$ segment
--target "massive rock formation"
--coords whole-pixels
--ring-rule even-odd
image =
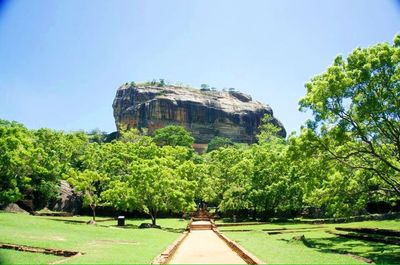
[[[150,133],[157,129],[165,126],[171,124],[181,125],[191,132],[195,138],[197,143],[208,143],[214,136],[220,136],[229,138],[237,142],[252,143],[256,141],[255,136],[262,117],[266,114],[273,116],[273,112],[270,106],[255,101],[249,96],[239,92],[226,92],[206,90],[201,90],[177,86],[165,86],[161,87],[153,86],[137,86],[133,84],[125,84],[118,88],[113,104],[114,113],[117,129],[142,128],[147,128]],[[286,132],[282,124],[274,117],[271,122],[281,128],[280,134],[285,137]]]

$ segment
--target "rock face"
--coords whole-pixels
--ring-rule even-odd
[[[254,143],[256,140],[255,136],[262,117],[266,114],[273,116],[273,112],[270,106],[252,100],[251,96],[238,92],[227,92],[204,90],[175,86],[166,86],[162,87],[152,86],[140,86],[125,84],[118,88],[113,104],[114,116],[117,129],[147,128],[150,134],[156,129],[172,124],[183,126],[192,133],[197,144],[207,144],[214,136],[220,136],[229,138],[237,142],[250,143]],[[281,128],[280,135],[286,137],[286,132],[282,124],[274,117],[271,122]]]
[[[82,207],[83,198],[81,193],[75,193],[73,189],[66,180],[61,180],[60,185],[60,194],[59,198],[55,204],[50,207],[52,210],[56,211],[69,212],[73,214],[77,214]]]

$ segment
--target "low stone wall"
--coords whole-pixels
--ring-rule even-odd
[[[4,243],[0,243],[0,248],[5,249],[11,249],[19,251],[31,252],[36,253],[40,253],[53,255],[60,256],[69,257],[74,256],[78,254],[84,254],[77,251],[64,250],[48,248],[32,247],[33,246],[20,245]]]

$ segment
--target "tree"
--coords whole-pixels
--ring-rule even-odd
[[[160,79],[159,78],[158,87],[164,87],[166,84],[164,79]]]
[[[207,148],[207,152],[212,152],[210,151],[216,150],[220,148],[224,148],[226,147],[233,146],[234,144],[234,143],[231,139],[223,137],[217,136],[210,140]]]
[[[279,138],[279,133],[281,129],[276,126],[272,123],[272,116],[268,114],[266,114],[262,117],[260,126],[258,128],[259,132],[256,137],[260,143],[262,143],[278,139]]]
[[[202,90],[209,90],[210,88],[211,87],[207,84],[201,84],[201,86],[200,86]]]
[[[105,171],[105,160],[107,156],[105,152],[105,147],[110,145],[102,145],[95,143],[89,143],[86,147],[80,157],[79,168],[71,168],[66,174],[68,182],[72,184],[75,190],[83,193],[83,202],[85,206],[89,206],[91,208],[93,216],[93,223],[95,223],[96,211],[97,206],[102,205],[104,202],[101,194],[107,189],[110,179],[109,175]]]
[[[193,142],[194,144],[194,139],[192,135],[181,126],[173,125],[167,125],[169,126],[155,130],[153,136],[154,141],[160,146],[168,145],[173,146],[182,146],[190,148],[192,148]]]
[[[93,223],[95,223],[96,213],[96,207],[102,204],[102,193],[105,189],[106,184],[109,179],[106,175],[90,170],[84,170],[86,171],[75,173],[71,172],[70,174],[73,175],[69,178],[69,182],[74,186],[75,190],[83,193],[83,203],[91,208],[93,216],[92,217]]]
[[[175,159],[171,159],[176,155],[166,155],[166,152],[171,151],[171,148],[166,148],[161,156],[151,159],[139,159],[132,162],[129,166],[129,173],[124,179],[116,180],[111,183],[108,190],[104,192],[103,198],[107,199],[111,205],[124,210],[140,210],[150,215],[153,225],[157,225],[157,216],[160,211],[166,211],[179,212],[194,209],[194,192],[195,184],[190,180],[175,174],[175,168],[178,164]]]
[[[251,149],[253,165],[253,174],[251,178],[252,186],[249,196],[257,212],[262,214],[263,217],[271,217],[280,214],[288,214],[301,208],[303,195],[297,172],[291,169],[292,161],[289,160],[287,155],[288,145],[281,138],[276,138],[272,140],[253,145]]]
[[[75,147],[71,145],[75,142],[69,140],[67,135],[62,132],[56,131],[50,129],[42,128],[42,129],[31,131],[32,135],[32,139],[34,146],[34,150],[31,155],[32,162],[30,164],[32,169],[29,175],[32,181],[30,191],[24,192],[32,194],[33,203],[36,209],[40,209],[46,206],[51,201],[57,199],[59,192],[59,182],[61,178],[71,167],[72,154]]]
[[[239,166],[232,166],[235,165],[244,165],[242,161],[245,155],[242,150],[231,147],[227,148],[222,148],[214,151],[208,154],[205,161],[209,168],[209,179],[211,186],[214,189],[215,195],[211,197],[209,202],[218,205],[219,210],[223,211],[228,210],[238,210],[242,207],[235,207],[240,205],[245,205],[246,203],[242,201],[243,196],[231,197],[234,193],[227,190],[233,189],[243,184],[243,174],[238,174]],[[227,207],[227,201],[231,199],[235,200],[234,207],[231,201]]]
[[[400,195],[400,59],[400,35],[395,37],[394,44],[382,43],[366,48],[357,48],[345,59],[341,56],[337,57],[327,71],[315,77],[306,84],[307,92],[306,96],[300,100],[301,110],[312,110],[314,117],[309,126],[320,136],[318,139],[325,150],[335,159],[356,170],[368,171],[382,180],[382,191],[390,187],[392,194]]]
[[[0,205],[6,205],[17,201],[22,198],[24,189],[30,187],[31,179],[28,175],[30,171],[30,167],[31,155],[33,151],[33,146],[30,133],[23,125],[15,122],[9,122],[4,120],[0,120],[0,177],[1,181],[0,186]]]
[[[298,176],[298,181],[301,187],[303,195],[303,207],[312,207],[318,209],[320,214],[329,217],[341,217],[359,214],[365,207],[368,201],[380,201],[382,198],[380,193],[370,188],[376,185],[377,179],[370,176],[370,173],[352,169],[339,161],[332,158],[330,154],[321,146],[318,137],[313,130],[307,128],[303,128],[299,136],[292,134],[288,140],[288,149],[286,157],[290,162],[290,170]]]
[[[120,135],[119,140],[125,143],[131,142],[135,142],[139,141],[142,136],[142,135],[138,129],[136,128],[132,128],[128,130],[120,130]]]
[[[107,140],[107,136],[108,136],[106,132],[102,131],[99,129],[94,129],[87,133],[90,141],[93,142],[99,143],[103,143]]]

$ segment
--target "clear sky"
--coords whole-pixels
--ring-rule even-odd
[[[109,132],[116,130],[111,107],[117,87],[124,82],[143,81],[159,78],[188,84],[197,87],[204,82],[218,88],[231,87],[252,95],[254,99],[268,104],[273,108],[275,116],[282,121],[288,131],[297,130],[309,116],[298,111],[298,101],[305,93],[304,85],[312,76],[324,71],[338,54],[348,55],[357,46],[365,47],[380,42],[392,42],[394,35],[400,32],[400,2],[393,0],[337,0],[333,1],[309,0],[298,1],[238,0],[126,0],[95,0],[32,1],[26,0],[0,1],[0,118],[22,122],[30,128],[46,127],[65,130],[90,130],[96,128]]]

